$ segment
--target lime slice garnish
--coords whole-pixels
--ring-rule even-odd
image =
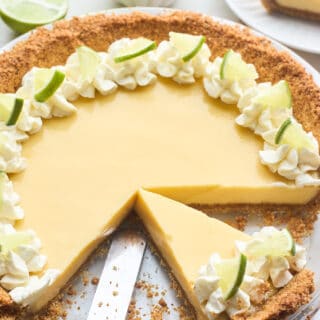
[[[281,80],[276,84],[271,87],[264,90],[254,99],[254,102],[259,104],[265,107],[266,108],[279,109],[288,108],[292,108],[292,96],[291,91],[289,85],[287,81]]]
[[[30,243],[32,240],[32,236],[30,233],[24,232],[15,232],[17,233],[9,234],[0,234],[0,252],[5,254],[6,253],[11,250],[13,250],[19,246],[22,245]]]
[[[131,40],[129,44],[125,47],[120,50],[119,50],[118,54],[114,59],[115,62],[118,63],[133,59],[139,56],[143,55],[156,48],[156,44],[155,42],[145,38],[141,37],[136,39]]]
[[[234,50],[230,50],[224,55],[220,70],[220,78],[232,81],[237,81],[245,79],[250,79],[255,80],[258,76],[258,75],[254,68],[246,63],[242,58],[240,54],[233,51]]]
[[[174,32],[169,32],[170,41],[179,52],[182,57],[182,61],[186,62],[192,59],[201,49],[206,40],[205,36],[200,35],[200,36]]]
[[[287,118],[282,124],[278,130],[275,139],[275,144],[286,144],[294,148],[299,150],[305,148],[310,150],[314,150],[314,146],[310,140],[310,138],[301,125],[291,118]]]
[[[86,46],[82,46],[78,48],[77,47],[78,60],[79,58],[80,71],[82,78],[90,81],[94,78],[95,74],[100,62],[100,58],[97,52]]]
[[[52,22],[62,18],[66,15],[68,7],[67,0],[0,0],[0,9],[1,15],[5,23],[14,30],[19,33],[24,33],[38,26],[44,25]]]
[[[275,138],[275,144],[279,144],[282,139],[282,137],[287,128],[292,122],[291,118],[289,118],[285,120],[282,124],[278,130],[276,135]]]
[[[16,97],[10,94],[0,94],[0,121],[2,121],[6,123],[6,125],[10,126],[11,125],[15,125],[18,119],[23,107],[24,100],[20,98],[16,98]]]
[[[35,74],[34,83],[35,91],[37,92],[34,97],[36,101],[40,102],[44,102],[53,95],[63,82],[65,77],[65,74],[58,70],[55,70],[43,68],[41,69],[36,70]]]
[[[287,229],[283,229],[283,230],[275,232],[270,236],[264,238],[259,241],[254,241],[248,244],[245,253],[248,256],[256,258],[270,256],[274,257],[285,256],[294,256],[296,252],[296,247],[294,239],[290,233]]]
[[[215,265],[216,272],[219,277],[219,286],[221,289],[225,300],[232,298],[237,292],[243,281],[246,269],[247,259],[245,255],[241,254],[239,256],[231,259],[227,259],[223,260]]]

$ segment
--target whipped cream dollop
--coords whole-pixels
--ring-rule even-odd
[[[12,290],[18,287],[27,286],[30,280],[30,274],[38,273],[42,271],[47,262],[47,258],[44,255],[40,254],[41,244],[40,240],[32,230],[23,231],[23,234],[28,236],[23,243],[18,244],[13,250],[6,251],[1,247],[0,254],[0,285],[7,290]],[[15,230],[15,228],[10,224],[0,223],[0,239],[6,235],[19,236],[20,232]]]
[[[218,56],[213,62],[208,64],[206,68],[205,74],[203,80],[204,87],[208,95],[216,99],[219,98],[224,102],[228,104],[234,104],[238,103],[239,99],[243,96],[246,90],[252,87],[256,86],[255,79],[245,78],[235,81],[231,81],[227,79],[221,79],[220,74],[221,66],[224,59]],[[256,73],[256,77],[258,79],[258,75],[255,70],[254,65],[250,64],[246,65]]]
[[[210,62],[211,51],[205,43],[193,58],[186,62],[182,58],[181,54],[171,41],[162,41],[156,49],[139,56],[116,64],[115,58],[122,54],[136,40],[125,38],[113,42],[109,47],[107,52],[93,52],[95,62],[89,72],[83,72],[78,52],[73,53],[68,59],[65,65],[52,67],[51,70],[59,70],[65,74],[64,81],[51,97],[44,102],[35,101],[35,76],[39,68],[33,68],[23,77],[22,84],[15,95],[24,99],[24,105],[16,125],[8,127],[4,123],[0,123],[0,171],[14,174],[26,168],[26,161],[21,155],[22,148],[21,144],[29,135],[41,130],[43,119],[68,116],[77,111],[71,102],[81,97],[94,98],[96,90],[103,95],[111,94],[120,86],[133,90],[139,86],[146,86],[155,82],[158,75],[167,78],[171,78],[178,83],[187,84],[195,82],[197,78],[202,77],[205,89],[212,98],[219,98],[226,103],[237,103],[241,114],[236,120],[238,124],[252,129],[255,133],[263,135],[265,141],[265,149],[260,152],[261,161],[270,167],[272,171],[294,180],[298,184],[307,185],[317,184],[319,180],[314,172],[320,165],[319,154],[308,149],[296,150],[286,146],[276,146],[270,142],[274,140],[274,131],[284,115],[265,110],[254,103],[254,99],[268,84],[256,85],[257,74],[253,65],[247,64],[250,77],[234,81],[219,78],[223,57]],[[305,264],[305,250],[297,244],[297,254],[293,257],[281,257],[250,260],[248,271],[240,288],[234,297],[225,302],[219,284],[219,280],[214,265],[222,259],[216,255],[212,256],[208,265],[203,267],[195,284],[196,295],[203,304],[209,318],[214,319],[216,314],[225,312],[232,316],[246,312],[255,301],[262,301],[265,297],[261,288],[265,288],[266,282],[270,278],[275,287],[281,287],[291,279],[293,271],[298,272]],[[34,303],[55,280],[59,272],[55,270],[48,270],[39,276],[35,275],[42,271],[48,259],[40,253],[41,243],[33,231],[27,231],[30,235],[30,240],[12,250],[0,252],[0,285],[9,291],[14,302],[25,305]],[[3,173],[2,198],[0,209],[0,235],[19,233],[13,227],[14,222],[24,217],[23,211],[19,206],[19,198],[7,176]],[[318,145],[314,137],[309,136],[317,151]],[[258,241],[255,237],[252,241]]]
[[[199,51],[192,59],[186,62],[184,62],[180,53],[170,41],[162,41],[154,52],[151,53],[153,64],[153,70],[161,76],[167,78],[171,78],[178,83],[183,84],[187,84],[194,83],[196,78],[202,77],[205,73],[206,68],[209,63],[209,59],[211,55],[211,52],[206,43],[204,43]]]
[[[250,309],[252,299],[255,301],[260,298],[261,302],[264,297],[262,288],[265,286],[265,281],[251,276],[245,276],[241,287],[231,299],[225,300],[220,287],[219,286],[219,278],[216,272],[215,265],[221,261],[221,257],[217,254],[213,254],[210,258],[208,264],[200,268],[199,275],[194,286],[195,293],[201,304],[203,305],[205,312],[209,319],[215,319],[221,313],[226,312],[231,317],[245,313]],[[258,298],[256,297],[258,293]]]
[[[320,159],[318,142],[311,132],[307,133],[309,144],[313,148],[299,148],[301,149],[294,148],[287,144],[282,144],[276,145],[274,142],[278,129],[273,129],[263,134],[264,141],[265,139],[263,150],[259,152],[259,156],[262,163],[267,166],[271,171],[280,175],[290,180],[295,180],[295,183],[300,186],[307,185],[320,185],[320,180],[317,171],[320,165]]]
[[[99,63],[91,68],[94,68],[91,76],[84,76],[81,71],[80,61],[78,53],[74,52],[68,59],[65,66],[59,66],[60,70],[66,74],[66,78],[62,86],[61,91],[68,101],[72,101],[76,100],[80,96],[87,98],[95,98],[95,90],[98,90],[99,94],[106,95],[113,93],[117,88],[117,84],[113,81],[114,75],[112,70],[107,63],[108,57],[107,53],[103,52],[96,52]]]
[[[236,294],[231,298],[225,301],[219,283],[219,277],[217,274],[215,265],[221,262],[221,257],[217,254],[213,254],[210,258],[208,264],[200,268],[199,275],[195,282],[194,287],[195,293],[209,319],[216,319],[222,313],[226,313],[231,317],[245,314],[254,310],[255,306],[264,302],[268,297],[272,291],[270,283],[276,288],[281,288],[288,284],[293,277],[293,273],[301,271],[306,266],[306,249],[296,243],[296,254],[293,256],[274,256],[276,257],[265,256],[257,258],[248,256],[249,248],[257,242],[261,243],[273,236],[275,232],[280,231],[273,227],[264,227],[259,232],[255,232],[252,236],[252,240],[245,242],[236,241],[235,245],[236,249],[247,257],[247,265],[245,275],[242,283]]]
[[[35,133],[41,129],[42,125],[42,121],[40,117],[35,117],[31,115],[31,104],[30,102],[27,98],[23,103],[23,107],[17,121],[15,125],[18,131],[24,132],[30,134],[31,134]],[[19,93],[15,94],[6,94],[14,98],[19,97]],[[3,126],[5,126],[5,123],[2,123]]]
[[[16,124],[17,129],[23,132],[27,132],[29,134],[33,134],[39,131],[42,127],[42,120],[40,116],[37,116],[33,115],[33,105],[32,105],[30,100],[26,99],[25,98],[22,110],[18,120]]]
[[[134,90],[138,86],[146,86],[151,84],[155,82],[157,78],[155,74],[152,71],[152,63],[151,59],[152,51],[134,58],[121,62],[116,63],[114,60],[126,48],[130,46],[135,39],[124,38],[114,42],[109,46],[107,54],[105,57],[105,67],[108,73],[108,77],[117,84],[130,90]]]
[[[22,85],[17,92],[17,96],[29,101],[30,105],[28,109],[28,113],[30,117],[37,118],[43,118],[48,119],[54,117],[62,117],[67,116],[77,111],[74,105],[69,102],[62,91],[63,83],[49,99],[44,102],[39,102],[34,99],[34,95],[36,94],[35,85],[35,74],[39,68],[34,67],[28,72],[24,76],[22,81]],[[52,67],[53,70],[58,70],[60,67]]]
[[[246,274],[262,280],[266,280],[270,279],[275,288],[281,288],[288,284],[293,277],[292,272],[299,272],[304,268],[307,262],[306,253],[306,249],[298,244],[295,244],[296,248],[296,252],[294,256],[271,256],[254,258],[247,255],[247,267]],[[279,231],[279,230],[273,227],[264,227],[258,232],[253,233],[251,242],[237,242],[236,245],[239,251],[245,255],[247,254],[249,248],[256,245],[258,243],[262,243]]]
[[[16,287],[12,290],[9,293],[13,301],[24,306],[31,306],[41,298],[41,297],[52,284],[59,275],[59,270],[54,269],[50,269],[45,271],[45,273],[41,276],[36,276],[32,275],[25,286],[20,286]]]
[[[257,97],[272,86],[271,83],[261,83],[248,89],[244,93],[240,98],[237,105],[241,114],[236,118],[236,123],[241,126],[249,128],[254,131],[255,134],[260,135],[268,131],[279,128],[284,121],[289,117],[292,116],[292,108],[267,108],[263,105],[257,102],[255,99]]]
[[[0,175],[1,194],[0,215],[0,223],[9,223],[13,224],[16,220],[20,220],[24,218],[24,213],[23,209],[19,206],[20,198],[18,194],[13,190],[13,185],[6,174],[3,171]]]
[[[4,123],[0,123],[0,170],[9,173],[15,173],[23,171],[26,167],[26,159],[22,157],[22,147],[21,143],[29,137],[22,132],[17,130],[15,126],[6,126]]]

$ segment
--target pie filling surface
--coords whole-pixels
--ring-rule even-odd
[[[320,13],[320,1],[318,0],[301,1],[297,0],[276,0],[276,1],[278,4],[287,8],[292,8],[316,13]]]
[[[226,259],[234,254],[234,240],[250,240],[248,236],[216,220],[207,218],[194,210],[154,194],[159,194],[184,203],[209,204],[282,204],[299,205],[308,203],[318,195],[318,185],[298,187],[292,183],[284,185],[288,180],[270,171],[259,159],[258,154],[263,148],[263,140],[246,128],[239,127],[234,121],[239,113],[235,105],[224,103],[207,95],[199,81],[193,84],[183,85],[159,78],[154,84],[131,91],[119,88],[115,94],[104,96],[99,95],[93,100],[81,98],[73,102],[79,111],[66,119],[55,119],[46,120],[43,129],[24,143],[23,154],[28,160],[28,169],[11,177],[16,191],[21,197],[21,205],[27,213],[25,218],[15,225],[18,230],[33,229],[42,241],[45,253],[49,258],[48,268],[59,269],[61,274],[32,307],[37,311],[53,298],[103,238],[113,232],[133,207],[138,211],[155,241],[168,262],[199,315],[203,315],[193,291],[193,286],[199,266],[205,263],[211,253],[216,252]],[[195,231],[200,234],[194,242],[194,250],[201,253],[195,261],[188,255],[189,246],[184,243],[186,234]],[[212,244],[208,245],[207,240],[213,233],[215,238]],[[188,220],[184,227],[177,227],[184,219]],[[192,223],[199,223],[199,227],[194,227]],[[224,236],[226,241],[218,243]]]
[[[135,193],[141,186],[163,194],[172,198],[190,203],[222,203],[274,202],[303,203],[315,196],[316,189],[272,187],[271,183],[282,180],[260,163],[257,155],[262,143],[261,139],[254,137],[251,132],[232,123],[237,111],[234,107],[209,98],[199,84],[184,86],[160,79],[154,85],[131,92],[121,89],[115,95],[88,100],[82,100],[75,103],[79,110],[76,115],[63,119],[51,119],[46,122],[41,132],[24,143],[24,155],[28,160],[28,169],[13,177],[15,189],[21,195],[21,204],[28,214],[17,226],[22,230],[33,228],[43,242],[45,252],[50,258],[48,267],[60,269],[62,273],[56,285],[64,284],[98,242],[94,241],[113,231],[130,209]],[[278,191],[282,195],[278,198],[274,196]],[[235,155],[239,161],[234,161]],[[46,302],[41,298],[41,304]]]

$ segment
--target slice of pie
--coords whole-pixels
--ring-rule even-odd
[[[206,17],[190,13],[179,12],[158,16],[145,15],[140,13],[117,16],[95,15],[57,23],[53,30],[39,29],[26,41],[0,56],[0,92],[17,92],[2,97],[1,157],[0,168],[10,174],[9,178],[3,173],[0,180],[5,210],[1,211],[0,240],[3,250],[0,260],[3,264],[0,282],[16,303],[29,306],[35,313],[55,297],[98,244],[118,226],[143,195],[150,194],[138,189],[142,188],[178,201],[216,212],[293,213],[313,222],[319,207],[319,179],[317,170],[320,160],[317,140],[320,136],[318,127],[319,89],[304,69],[285,53],[279,53],[265,38],[258,38],[237,28],[219,24]],[[294,279],[284,289],[301,298],[294,301],[296,306],[307,302],[311,289],[310,273],[302,270],[295,279],[309,278],[305,285]],[[210,220],[230,241],[230,249],[235,240],[245,240],[246,236],[214,220]],[[198,221],[198,212],[181,205],[192,221]],[[207,246],[205,260],[216,250],[221,254],[221,248]],[[274,312],[291,312],[296,308],[279,306]],[[26,214],[25,219],[13,188],[20,196]],[[25,103],[17,118],[15,113],[22,98]],[[193,293],[185,286],[186,292],[197,309]],[[39,238],[48,259],[40,253]],[[294,294],[295,287],[303,291],[306,295]],[[145,210],[141,210],[147,229],[149,218],[145,218]],[[22,155],[28,159],[28,168],[24,171],[25,163]],[[16,126],[6,125],[16,117]],[[177,279],[185,282],[176,272]],[[28,55],[28,62],[21,58]]]
[[[320,20],[320,1],[318,0],[303,1],[297,0],[262,0],[263,4],[269,12],[278,12],[286,14],[292,16],[303,18],[310,20]]]
[[[197,319],[207,319],[212,311],[212,307],[208,306],[206,297],[200,304],[199,297],[205,297],[207,289],[211,295],[215,289],[212,278],[205,272],[206,276],[199,276],[199,266],[208,265],[207,269],[213,267],[212,261],[208,263],[213,253],[218,254],[223,258],[232,258],[235,254],[235,242],[240,241],[251,241],[250,237],[215,219],[211,218],[196,210],[177,202],[140,189],[135,206],[136,211],[142,219],[156,245],[160,250],[196,311]],[[287,312],[298,309],[301,305],[301,297],[308,297],[313,290],[312,272],[304,270],[291,280],[290,285],[279,291],[271,299],[259,301],[257,305],[246,308],[241,314],[230,309],[241,309],[240,296],[235,297],[224,306],[234,319],[249,319],[254,320],[275,319]],[[246,289],[246,279],[241,287],[251,292],[251,303],[257,296],[266,294],[265,289],[266,283],[258,283],[254,289],[255,284],[249,276],[249,283]],[[224,302],[211,296],[212,303],[215,305]],[[304,286],[299,282],[304,281]],[[278,307],[283,305],[287,307]]]

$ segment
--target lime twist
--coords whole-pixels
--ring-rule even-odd
[[[303,148],[307,149],[311,151],[315,151],[315,147],[307,133],[303,128],[302,125],[297,122],[292,118],[287,118],[282,124],[278,130],[275,137],[275,144],[279,144],[283,145],[284,144],[288,145],[293,148],[299,150]]]
[[[292,108],[292,96],[290,88],[288,82],[284,80],[281,80],[276,84],[272,86],[269,88],[264,89],[260,94],[255,97],[254,102],[264,107],[264,108],[277,109],[281,109]]]
[[[219,277],[219,286],[222,291],[224,299],[227,300],[233,297],[237,292],[243,281],[246,269],[247,259],[245,255],[241,254],[236,257],[231,259],[227,259],[223,260],[215,265],[216,272]]]
[[[206,40],[205,36],[201,35],[192,35],[183,33],[171,32],[169,33],[170,41],[173,45],[178,51],[184,62],[187,62],[194,58],[201,49]]]
[[[0,121],[1,121],[5,122],[7,126],[15,125],[21,113],[23,107],[24,101],[23,99],[15,97],[14,95],[10,94],[0,94]]]
[[[77,48],[77,53],[79,61],[80,71],[81,77],[89,81],[92,81],[95,75],[100,62],[100,58],[97,52],[86,46],[82,46]]]
[[[244,61],[239,53],[234,52],[233,50],[228,50],[224,56],[222,62],[220,69],[220,79],[225,80],[233,81],[248,80],[255,80],[258,76],[258,75],[255,69]]]
[[[156,44],[155,42],[145,38],[141,37],[140,38],[134,39],[130,41],[130,43],[119,51],[117,56],[114,59],[115,63],[120,63],[125,61],[130,60],[143,55],[156,48]]]
[[[47,100],[56,92],[63,82],[65,78],[65,74],[58,70],[55,70],[43,68],[41,69],[36,70],[35,74],[34,83],[35,90],[36,92],[34,97],[36,101],[40,102],[44,102]]]
[[[269,256],[273,257],[286,256],[294,256],[296,253],[296,245],[294,240],[291,234],[287,229],[283,229],[283,230],[275,232],[270,236],[264,238],[259,241],[253,241],[249,243],[246,249],[245,253],[248,257],[252,257],[256,258]]]

